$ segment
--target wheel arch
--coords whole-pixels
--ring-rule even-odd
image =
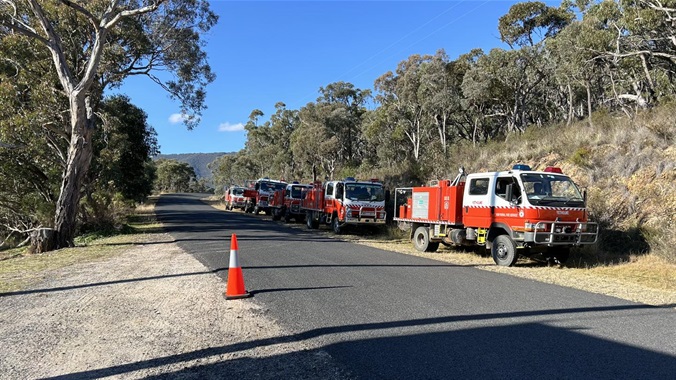
[[[489,249],[492,247],[492,243],[495,238],[500,235],[507,235],[512,237],[512,230],[507,224],[503,223],[496,222],[491,225],[488,232],[486,240],[486,248]]]

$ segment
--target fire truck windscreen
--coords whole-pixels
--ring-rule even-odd
[[[273,192],[276,190],[281,190],[285,188],[287,184],[283,183],[262,182],[260,182],[260,190],[266,192]]]
[[[566,176],[551,174],[529,173],[525,173],[520,175],[523,183],[525,193],[529,201],[533,205],[567,206],[574,207],[584,207],[584,201],[580,191],[576,185]]]
[[[345,185],[345,197],[353,201],[384,201],[384,193],[383,189],[381,185],[372,184],[349,184],[349,183]]]
[[[302,186],[292,186],[291,189],[290,193],[290,197],[296,199],[300,199],[302,196],[302,190],[306,187]]]
[[[234,188],[232,191],[232,195],[238,196],[242,196],[243,195],[244,189],[240,188]]]

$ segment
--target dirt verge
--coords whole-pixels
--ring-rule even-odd
[[[226,301],[223,296],[224,283],[195,259],[176,246],[168,235],[153,233],[153,239],[106,260],[77,264],[44,273],[44,280],[24,290],[0,293],[0,379],[62,378],[141,378],[166,377],[187,379],[222,378],[250,379],[311,378],[338,379],[347,377],[323,351],[310,349],[301,342],[294,341],[253,299]]]

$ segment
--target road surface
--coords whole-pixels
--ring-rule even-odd
[[[659,308],[492,272],[372,248],[338,240],[250,215],[217,210],[201,202],[198,195],[165,195],[157,202],[156,211],[159,219],[179,245],[226,280],[231,234],[236,233],[239,245],[238,258],[243,271],[246,286],[254,295],[254,301],[266,308],[268,314],[293,333],[286,339],[306,341],[313,349],[327,353],[356,379],[510,378],[519,379],[553,378],[570,379],[673,379],[676,373],[676,313],[673,308]],[[263,340],[254,344],[270,344]]]

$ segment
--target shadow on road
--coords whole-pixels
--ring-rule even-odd
[[[349,363],[349,377],[368,379],[416,379],[480,378],[485,379],[526,378],[663,379],[672,378],[676,370],[676,357],[587,335],[574,328],[563,328],[537,323],[523,323],[453,330],[453,322],[485,320],[493,320],[498,324],[502,321],[534,316],[563,316],[567,314],[602,312],[606,314],[635,309],[655,309],[646,305],[609,306],[454,316],[319,328],[283,337],[250,341],[114,366],[58,376],[52,379],[85,379],[128,374],[134,371],[196,360],[201,360],[263,346],[269,346],[291,341],[301,341],[329,335],[371,330],[373,338],[342,341],[328,344],[313,352],[325,351],[337,362]],[[251,358],[223,361],[212,364],[184,368],[158,377],[203,378],[216,378],[227,372],[229,378],[249,379],[258,378],[279,378],[274,375],[289,365],[301,366],[290,371],[300,376],[309,369],[303,367],[304,360],[297,359],[314,351],[303,351],[263,358]],[[444,331],[429,333],[389,336],[387,329],[438,324]],[[356,362],[354,352],[363,352]]]

